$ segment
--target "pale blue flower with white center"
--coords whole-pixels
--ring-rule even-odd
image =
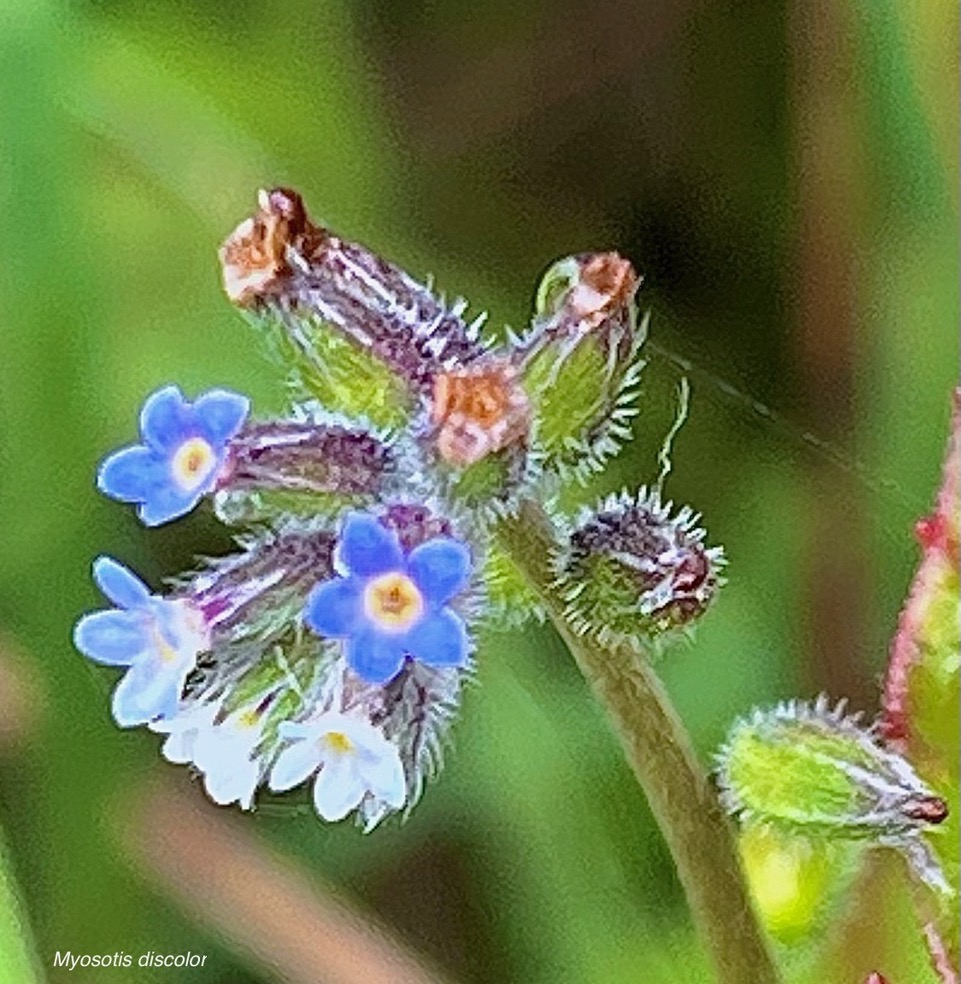
[[[347,515],[341,530],[335,563],[342,576],[320,583],[309,595],[305,616],[307,624],[322,636],[343,639],[345,659],[352,670],[368,683],[384,684],[398,674],[407,656],[433,667],[453,667],[466,665],[470,646],[464,620],[448,605],[468,584],[471,566],[470,553],[465,543],[450,537],[435,537],[405,554],[396,533],[382,525],[375,516],[354,512]]]
[[[131,727],[176,714],[186,679],[195,666],[198,654],[208,647],[208,632],[202,616],[187,600],[169,600],[151,594],[147,586],[129,570],[111,558],[101,556],[93,564],[93,577],[100,590],[117,607],[86,614],[74,627],[73,640],[78,650],[90,659],[106,665],[126,667],[127,671],[114,690],[112,701],[112,714],[119,727]]]
[[[285,722],[280,725],[279,734],[291,742],[278,756],[270,773],[269,786],[277,793],[293,788],[317,773],[313,790],[313,801],[318,814],[329,823],[342,820],[369,796],[377,803],[398,811],[406,802],[406,780],[398,749],[366,719],[337,712],[328,712],[313,720],[301,723]]]
[[[171,385],[154,392],[144,403],[140,417],[142,443],[126,447],[108,456],[100,466],[97,479],[98,488],[107,496],[123,502],[136,503],[139,518],[147,526],[159,525],[189,513],[204,495],[213,490],[224,466],[229,442],[241,429],[249,412],[249,401],[245,396],[225,390],[212,390],[203,394],[192,403],[187,401],[178,387]]]

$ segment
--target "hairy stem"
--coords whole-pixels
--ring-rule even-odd
[[[549,559],[553,541],[549,520],[538,504],[526,502],[517,517],[503,521],[498,531],[499,540],[544,602],[555,625],[607,713],[671,851],[697,927],[714,963],[719,984],[774,984],[780,979],[749,899],[731,827],[690,746],[689,739],[663,687],[644,659],[626,646],[606,648],[590,638],[576,634],[565,615],[565,605],[554,585]]]

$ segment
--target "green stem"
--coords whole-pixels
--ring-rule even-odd
[[[627,646],[605,648],[591,638],[577,634],[565,616],[565,605],[554,585],[549,559],[554,541],[549,520],[538,504],[526,501],[517,517],[503,521],[497,533],[502,545],[542,599],[556,627],[609,716],[629,762],[650,803],[651,809],[669,846],[690,905],[693,918],[714,963],[719,984],[775,984],[780,979],[749,897],[731,827],[691,748],[689,739],[660,681],[643,658]]]

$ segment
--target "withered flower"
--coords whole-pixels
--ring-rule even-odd
[[[432,422],[439,428],[436,438],[437,448],[442,458],[452,465],[467,466],[526,437],[530,426],[530,406],[527,396],[510,363],[505,360],[496,360],[477,367],[457,369],[439,374],[434,381],[432,412]]]
[[[267,295],[290,274],[288,247],[304,253],[324,232],[309,222],[301,197],[295,192],[282,188],[262,190],[258,193],[258,212],[239,224],[220,248],[225,293],[232,302],[241,306],[251,306]]]
[[[615,252],[591,254],[581,266],[579,278],[571,289],[567,302],[571,311],[585,327],[596,328],[616,311],[629,305],[640,281],[631,263]]]

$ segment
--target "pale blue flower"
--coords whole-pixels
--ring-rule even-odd
[[[406,656],[436,667],[463,666],[468,659],[469,641],[463,619],[447,604],[464,589],[470,577],[470,553],[464,542],[448,537],[434,537],[405,554],[396,534],[381,524],[373,515],[355,512],[347,514],[339,538],[337,564],[343,575],[319,584],[308,598],[305,618],[308,625],[321,635],[344,640],[345,659],[352,670],[369,683],[382,684],[393,678],[400,670]]]
[[[171,385],[156,391],[145,401],[140,417],[141,443],[124,448],[112,454],[101,463],[97,480],[98,488],[106,495],[120,501],[138,504],[138,516],[146,526],[160,525],[190,512],[204,495],[214,488],[223,468],[229,442],[241,430],[249,411],[249,400],[242,395],[224,390],[212,390],[203,394],[193,403],[187,402],[178,387]]]
[[[107,557],[99,557],[93,565],[93,577],[101,591],[117,607],[87,614],[77,622],[73,635],[74,644],[81,653],[98,663],[128,668],[113,692],[112,711],[114,719],[120,727],[131,727],[176,714],[186,678],[196,665],[196,657],[208,647],[206,625],[200,613],[186,600],[168,600],[152,595],[146,585],[124,566]]]

